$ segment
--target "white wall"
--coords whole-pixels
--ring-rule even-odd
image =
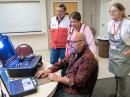
[[[94,17],[94,13],[95,5],[94,7],[95,1],[96,0],[83,0],[83,8],[82,13],[83,11],[82,18],[84,23],[90,26],[94,26],[95,25],[94,20],[95,20]]]
[[[31,45],[34,51],[35,52],[39,51],[48,50],[48,44],[47,37],[45,35],[41,34],[36,34],[38,35],[26,35],[20,36],[22,35],[18,36],[10,36],[10,38],[15,47],[17,47],[19,45],[25,43],[23,44],[27,44]]]
[[[44,32],[45,30],[45,33],[43,33],[39,32],[39,34],[33,33],[28,34],[26,35],[27,34],[18,35],[20,34],[16,35],[17,34],[13,35],[15,34],[11,35],[13,34],[9,35],[9,36],[11,40],[15,47],[16,47],[21,44],[23,43],[27,43],[27,44],[31,45],[34,51],[35,52],[39,51],[48,50],[49,46],[48,45],[48,40],[47,25],[47,17],[45,13],[46,13],[46,4],[45,0],[0,0],[0,2],[6,2],[4,1],[8,2],[8,1],[10,2],[14,1],[12,2],[19,1],[38,1],[42,2],[39,4],[41,4],[41,8],[43,13],[42,12],[42,17],[43,17],[41,22],[43,23],[43,26],[41,26],[45,28]]]
[[[100,4],[101,0],[94,0],[96,1],[95,4],[95,19],[94,24],[95,22],[95,26],[97,33],[96,35],[99,35],[100,31],[100,14],[101,12],[100,11],[101,7],[100,9],[101,3]]]
[[[84,23],[95,28],[96,30],[96,35],[99,35],[100,31],[100,1],[102,0],[83,0],[83,8],[82,6],[83,11],[82,9],[83,15],[82,13],[83,23]]]

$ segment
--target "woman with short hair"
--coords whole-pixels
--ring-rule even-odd
[[[86,44],[93,54],[96,56],[96,47],[93,35],[91,30],[90,27],[82,23],[81,22],[81,16],[79,12],[72,12],[69,17],[70,21],[70,25],[68,39],[69,41],[71,38],[72,34],[78,32],[83,33],[84,37],[85,35]],[[70,48],[69,50],[70,47],[68,46],[70,46],[68,42],[66,49],[66,55],[69,56],[70,52]]]

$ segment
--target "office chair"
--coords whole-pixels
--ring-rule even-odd
[[[33,50],[31,46],[27,44],[22,44],[18,46],[17,45],[16,52],[18,56],[27,56],[31,54],[33,54]]]

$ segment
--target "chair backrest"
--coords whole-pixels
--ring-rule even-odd
[[[89,92],[88,96],[89,95],[88,97],[91,97],[92,95],[92,93],[94,89],[98,76],[99,68],[98,64],[96,64],[95,67],[92,72],[91,77],[91,83]]]
[[[16,52],[18,55],[19,56],[27,56],[31,54],[33,54],[33,50],[31,46],[27,44],[22,44],[18,46],[17,45]]]

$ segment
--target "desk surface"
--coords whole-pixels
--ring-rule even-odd
[[[50,82],[45,84],[44,84],[37,87],[37,93],[31,94],[23,97],[51,97],[55,90],[57,85],[57,82]],[[46,62],[43,61],[44,66],[45,64],[45,69],[51,66],[51,65]],[[2,88],[3,91],[6,95],[7,93],[8,92],[4,89],[6,88]],[[8,94],[7,97],[9,97]],[[3,85],[1,86],[3,87]]]

